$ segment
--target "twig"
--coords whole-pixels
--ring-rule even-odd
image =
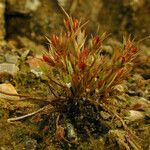
[[[38,109],[38,110],[28,114],[18,117],[10,118],[6,120],[8,121],[6,122],[11,123],[15,121],[21,120],[28,117],[32,116],[46,109],[47,107],[48,109],[49,104],[48,106],[44,106],[43,108]],[[53,108],[53,107],[52,106],[52,108]]]

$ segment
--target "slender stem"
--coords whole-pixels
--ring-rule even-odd
[[[53,88],[52,88],[50,84],[48,84],[50,90],[53,95],[57,98],[58,96],[59,95],[55,93]]]
[[[40,99],[45,100],[48,98],[46,97],[32,97],[28,95],[19,94],[9,93],[5,92],[1,90],[0,89],[0,93],[6,95],[13,96],[17,96],[31,99],[42,100]]]
[[[32,97],[27,95],[17,94],[8,93],[0,90],[0,93],[3,94],[11,96],[17,96],[25,98],[23,100],[25,99],[30,100],[28,99],[33,99],[39,101],[44,101],[49,103],[52,104],[57,101],[64,101],[67,99],[64,97],[55,97],[57,98],[51,97]],[[3,99],[8,100],[13,100],[8,98],[3,98]]]
[[[67,87],[59,83],[52,79],[53,78],[48,77],[50,81],[51,81],[57,85],[63,88],[67,88]]]
[[[50,106],[51,107],[51,111],[54,111],[55,110],[53,106],[52,105],[49,105],[45,106],[42,108],[38,109],[38,110],[28,114],[18,117],[10,118],[6,120],[8,121],[6,122],[11,123],[15,121],[18,121],[24,119],[28,117],[30,117],[36,114],[41,112],[42,111],[43,111],[49,107],[47,106]]]

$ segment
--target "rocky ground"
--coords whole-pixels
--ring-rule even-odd
[[[0,0],[0,150],[20,150],[24,149],[29,150],[52,150],[59,149],[100,150],[110,149],[118,150],[123,149],[150,150],[150,121],[149,123],[150,115],[150,56],[149,39],[147,38],[140,43],[138,48],[142,50],[134,61],[133,68],[130,74],[123,83],[115,87],[114,94],[114,102],[119,102],[120,107],[120,111],[123,115],[122,117],[130,130],[124,130],[120,121],[114,119],[114,123],[112,123],[112,116],[104,110],[100,110],[100,116],[101,124],[93,123],[87,121],[87,125],[94,130],[78,128],[84,125],[81,118],[76,118],[78,124],[75,124],[67,118],[62,118],[59,123],[65,130],[65,135],[68,140],[78,139],[79,143],[70,143],[64,140],[59,141],[59,135],[56,136],[56,122],[58,114],[48,106],[47,98],[49,100],[50,91],[46,84],[46,79],[41,76],[42,72],[38,67],[34,58],[41,58],[42,52],[47,50],[48,45],[45,36],[49,37],[53,33],[58,33],[63,27],[63,23],[62,18],[64,14],[59,6],[60,5],[66,9],[68,13],[84,21],[90,20],[87,27],[87,37],[96,32],[98,24],[102,32],[106,31],[112,33],[111,37],[107,40],[103,48],[106,53],[110,53],[113,48],[119,46],[121,40],[115,40],[122,38],[122,34],[126,33],[138,39],[142,39],[150,35],[150,20],[149,16],[150,12],[150,4],[149,0],[121,0],[117,4],[115,0],[95,0],[94,2],[86,0],[74,0],[70,1],[62,0],[55,1],[51,0]],[[92,107],[83,107],[80,117],[90,115],[86,112],[91,111]],[[32,113],[36,113],[14,122],[10,119]],[[137,136],[132,138],[132,132]],[[91,113],[92,117],[96,115]],[[81,108],[85,105],[82,103]],[[44,110],[39,109],[44,107]],[[84,117],[88,120],[89,118]]]

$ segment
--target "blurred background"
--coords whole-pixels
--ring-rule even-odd
[[[105,32],[111,33],[112,38],[122,39],[122,36],[127,33],[134,37],[138,39],[143,38],[150,35],[150,0],[0,0],[0,29],[1,27],[0,36],[1,39],[8,39],[15,38],[18,36],[25,36],[32,40],[41,44],[45,44],[45,35],[49,37],[53,33],[59,32],[62,27],[63,23],[63,19],[61,19],[66,17],[65,16],[61,9],[59,5],[65,8],[68,14],[81,20],[84,22],[89,21],[87,27],[86,32],[90,35],[96,32],[97,27],[99,26],[101,32]],[[150,45],[148,40],[143,41],[146,45]]]

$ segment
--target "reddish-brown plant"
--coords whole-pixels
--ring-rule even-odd
[[[114,86],[120,83],[126,76],[129,71],[129,65],[138,52],[138,50],[135,46],[133,41],[129,38],[125,38],[123,43],[122,48],[113,49],[113,53],[111,58],[102,54],[102,49],[103,41],[107,38],[105,33],[100,36],[99,34],[91,38],[89,45],[86,39],[85,32],[82,28],[84,27],[77,19],[73,19],[69,16],[67,21],[66,19],[64,22],[67,31],[64,31],[58,35],[53,34],[49,41],[50,43],[50,48],[48,53],[43,55],[43,60],[47,63],[46,68],[47,66],[47,75],[49,79],[49,84],[57,91],[59,95],[82,98],[88,98],[93,95],[96,95],[97,99],[102,95],[108,94],[112,91]]]

